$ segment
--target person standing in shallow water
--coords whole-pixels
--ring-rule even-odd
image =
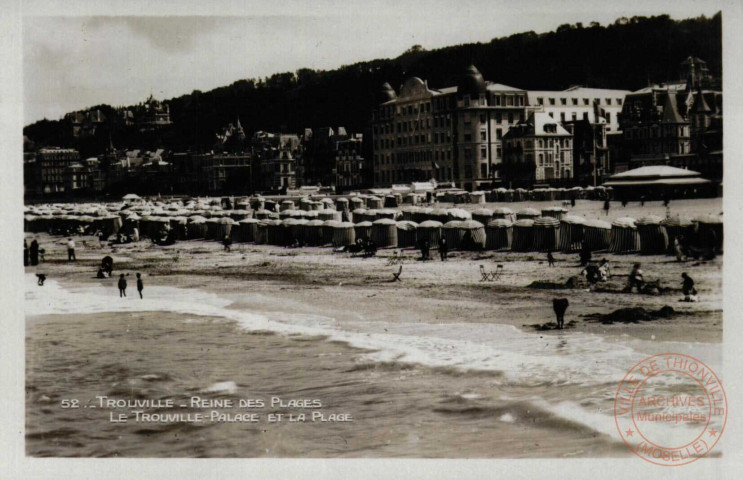
[[[118,286],[120,294],[120,298],[122,297],[126,297],[126,293],[127,283],[124,275],[123,272],[120,276],[118,283]]]
[[[143,297],[142,293],[143,289],[143,283],[140,272],[136,274],[137,280],[137,289],[141,300]]]

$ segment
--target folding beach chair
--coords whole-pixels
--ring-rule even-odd
[[[393,278],[392,282],[399,281],[401,281],[400,276],[402,272],[403,268],[403,267],[401,264],[397,273],[393,273]]]
[[[489,272],[485,270],[485,269],[484,265],[480,265],[481,280],[479,281],[492,281],[496,280],[496,274],[499,270]]]
[[[492,275],[493,281],[495,281],[499,280],[502,274],[503,270],[503,266],[502,264],[498,264],[495,271],[494,271]]]

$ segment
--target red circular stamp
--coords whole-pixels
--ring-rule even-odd
[[[614,410],[616,425],[622,439],[632,452],[649,462],[664,466],[679,466],[693,462],[705,456],[714,448],[724,429],[727,418],[727,399],[722,385],[715,372],[699,360],[689,355],[674,353],[665,353],[647,357],[632,367],[620,383],[616,393]]]

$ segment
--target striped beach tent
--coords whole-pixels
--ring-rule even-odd
[[[349,208],[353,211],[357,209],[363,208],[367,207],[363,198],[356,196],[358,197],[353,197],[349,199],[350,204]]]
[[[233,227],[233,231],[232,238],[234,242],[238,242],[242,243],[247,242],[253,242],[255,237],[255,232],[259,220],[251,218],[247,218],[239,221],[237,225]]]
[[[368,221],[363,221],[365,222],[360,222],[355,224],[355,238],[358,239],[367,240],[371,239],[371,233],[372,223]]]
[[[170,217],[170,228],[175,231],[175,236],[176,240],[187,240],[187,217],[183,216],[178,217]]]
[[[397,208],[398,206],[398,201],[397,196],[389,194],[391,195],[386,195],[384,198],[384,208]]]
[[[541,212],[533,208],[524,208],[516,213],[517,220],[525,219],[529,219],[533,220],[541,216]]]
[[[372,240],[376,243],[377,247],[397,247],[397,221],[387,218],[382,218],[372,222]]]
[[[337,220],[327,220],[323,222],[322,230],[323,234],[323,245],[332,245],[335,226],[339,225],[341,222]]]
[[[366,198],[366,204],[367,208],[374,209],[380,209],[384,207],[382,199],[376,196],[370,196]]]
[[[583,226],[583,242],[591,251],[604,250],[609,248],[611,237],[612,226],[610,223],[600,220],[586,220]]]
[[[355,224],[356,223],[360,223],[366,221],[367,221],[367,215],[366,217],[367,209],[363,208],[357,208],[352,211],[352,218]]]
[[[640,250],[642,254],[664,254],[668,248],[668,237],[665,229],[662,225],[663,220],[660,216],[649,215],[637,219],[636,224],[640,240]]]
[[[324,222],[320,220],[309,220],[304,226],[302,235],[305,243],[311,246],[317,246],[322,245],[324,240],[323,233],[323,228]]]
[[[249,202],[250,204],[251,209],[256,210],[264,209],[266,200],[264,197],[251,197]]]
[[[412,220],[420,225],[423,222],[430,220],[430,215],[434,208],[428,207],[420,207],[420,210],[413,212]]]
[[[560,220],[565,213],[567,213],[567,209],[559,206],[552,206],[554,207],[549,207],[541,210],[541,216],[546,217],[552,217]]]
[[[188,239],[202,239],[206,237],[207,229],[206,218],[199,216],[195,216],[191,217],[188,217],[188,222],[186,226]]]
[[[280,212],[282,212],[288,210],[294,210],[295,206],[294,202],[290,200],[286,199],[288,200],[283,200],[280,204]]]
[[[400,209],[400,220],[405,221],[414,221],[414,213],[421,211],[421,207],[413,206],[405,206]]]
[[[481,208],[473,211],[471,215],[473,220],[477,221],[483,224],[483,225],[487,225],[493,217],[493,210],[486,208]]]
[[[342,219],[342,213],[338,211],[329,209],[318,210],[318,219],[325,221],[330,220],[335,220],[340,222]]]
[[[485,192],[481,191],[474,191],[476,192],[471,192],[469,195],[470,199],[470,203],[475,204],[484,204],[486,200],[486,196]]]
[[[319,199],[322,205],[322,209],[326,209],[335,210],[335,205],[334,201],[330,198],[326,197],[326,198]]]
[[[512,209],[508,207],[496,207],[493,211],[493,219],[503,219],[508,220],[512,223],[516,221],[516,216]]]
[[[279,203],[275,200],[270,199],[266,199],[265,201],[264,208],[269,211],[272,212],[278,212],[279,208]]]
[[[635,222],[635,219],[630,217],[622,217],[614,220],[612,223],[609,251],[613,253],[628,253],[640,251],[640,239]]]
[[[443,224],[447,223],[450,220],[446,209],[440,208],[433,208],[426,216],[426,220],[434,220],[442,223]]]
[[[268,233],[269,223],[273,221],[266,219],[264,220],[259,220],[257,225],[256,225],[254,241],[255,244],[268,244]]]
[[[400,214],[400,212],[393,208],[386,208],[382,209],[375,210],[375,216],[374,220],[369,219],[372,222],[377,219],[386,218],[394,220],[397,220]]]
[[[415,222],[403,220],[397,222],[397,228],[398,246],[403,248],[408,247],[417,247],[417,225]]]
[[[573,252],[581,250],[584,237],[584,226],[586,221],[583,217],[572,215],[565,215],[560,220],[560,235],[559,250],[566,252]]]
[[[416,230],[418,242],[428,242],[431,248],[437,248],[442,237],[442,231],[443,225],[441,222],[433,220],[427,220],[418,224],[417,230]]]
[[[510,220],[502,219],[493,219],[485,226],[486,240],[485,250],[506,250],[511,248],[513,235],[513,224]]]
[[[455,208],[451,208],[446,210],[447,218],[448,221],[457,220],[463,221],[472,219],[472,214],[464,209]]]
[[[533,245],[534,236],[533,233],[533,228],[534,220],[530,219],[518,219],[513,225],[513,231],[512,250],[521,252],[530,251]]]
[[[304,211],[308,211],[312,210],[312,200],[308,197],[301,197],[299,201],[299,209]]]
[[[688,219],[677,216],[668,218],[662,220],[661,224],[665,230],[668,241],[667,253],[671,255],[676,255],[675,246],[675,239],[680,237],[689,238],[694,225],[692,221]]]
[[[464,230],[460,226],[462,222],[461,220],[451,220],[443,225],[442,230],[442,235],[445,239],[449,250],[458,250],[464,235]]]
[[[535,251],[557,251],[559,244],[559,235],[560,221],[556,218],[547,216],[549,217],[540,217],[534,220],[533,227],[533,236],[534,242],[532,248]]]
[[[707,249],[711,248],[718,253],[722,252],[723,246],[723,221],[722,216],[712,215],[703,215],[697,217],[692,220],[695,225],[694,246],[703,249]]]
[[[264,209],[259,209],[254,211],[254,218],[261,220],[269,219],[272,212],[268,210]]]
[[[355,231],[354,224],[349,222],[341,222],[333,227],[333,234],[332,241],[333,247],[342,247],[354,244],[355,242]]]
[[[290,237],[292,242],[297,241],[301,244],[305,244],[304,235],[304,226],[310,221],[304,218],[291,218],[292,222],[288,225]]]

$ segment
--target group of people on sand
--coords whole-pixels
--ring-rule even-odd
[[[119,293],[121,298],[126,296],[127,283],[124,272],[119,276],[118,285]],[[144,287],[142,278],[140,273],[136,273],[136,279],[137,277],[136,285],[137,289],[140,299],[143,299],[143,291]]]
[[[448,245],[445,237],[440,237],[438,249],[439,255],[442,262],[447,260],[448,256]],[[425,261],[431,260],[430,255],[430,242],[426,240],[420,242],[419,247],[421,252],[421,256],[420,260]]]

